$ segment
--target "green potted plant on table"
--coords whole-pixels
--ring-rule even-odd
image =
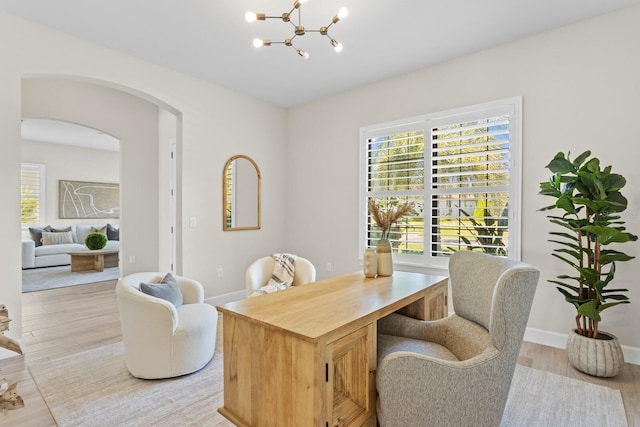
[[[616,270],[616,263],[635,258],[609,246],[637,240],[637,236],[625,231],[624,223],[619,214],[627,209],[627,200],[620,192],[627,180],[621,175],[611,172],[611,165],[602,169],[598,157],[589,158],[592,152],[586,151],[572,161],[560,151],[546,167],[553,173],[548,181],[540,183],[540,194],[555,198],[555,203],[540,210],[559,210],[562,215],[548,215],[550,222],[560,227],[560,231],[549,232],[553,236],[550,241],[559,245],[551,254],[571,267],[572,273],[557,276],[557,280],[549,280],[577,311],[575,328],[570,335],[567,345],[567,353],[569,360],[576,369],[595,376],[610,377],[619,374],[624,362],[621,346],[615,336],[598,328],[602,311],[618,305],[631,303],[625,293],[628,289],[610,289]]]
[[[104,234],[97,232],[91,232],[86,236],[85,240],[85,244],[89,250],[98,250],[102,249],[106,246],[107,242],[107,238]]]

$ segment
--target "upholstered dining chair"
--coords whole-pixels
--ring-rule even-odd
[[[467,250],[452,254],[449,265],[449,273],[453,306],[455,313],[443,319],[432,321],[420,321],[394,313],[378,322],[378,365],[376,379],[378,395],[377,414],[381,427],[419,426],[499,426],[502,417],[539,276],[539,270],[529,264]]]
[[[212,359],[215,349],[218,314],[214,306],[204,303],[204,294],[202,285],[197,281],[179,276],[173,276],[174,280],[169,280],[166,275],[155,272],[133,273],[118,280],[116,288],[125,352],[126,367],[134,377],[147,379],[168,378],[192,373],[202,368]]]
[[[267,256],[258,259],[250,264],[246,271],[245,277],[247,296],[249,296],[255,291],[266,285],[274,270],[275,262],[273,256]],[[313,264],[308,260],[299,256],[295,256],[295,271],[292,286],[302,285],[316,281],[316,270]]]

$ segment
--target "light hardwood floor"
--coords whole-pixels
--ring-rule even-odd
[[[0,426],[48,427],[56,425],[28,370],[29,366],[39,361],[55,359],[94,348],[121,341],[121,332],[115,293],[115,281],[97,283],[23,294],[23,336],[26,355],[0,360],[0,377],[6,377],[11,383],[18,382],[18,391],[25,401],[24,408],[0,414]],[[564,350],[525,342],[522,347],[518,363],[526,366],[585,381],[621,390],[629,426],[640,426],[640,365],[625,364],[622,374],[612,379],[599,379],[578,372],[569,365]]]

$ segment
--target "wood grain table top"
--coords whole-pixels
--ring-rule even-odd
[[[354,273],[335,277],[300,286],[295,286],[283,291],[229,303],[216,307],[225,315],[240,316],[252,322],[291,333],[309,341],[315,341],[335,330],[362,319],[372,316],[380,318],[420,298],[429,287],[447,279],[441,276],[396,271],[393,276],[387,277],[366,278],[360,270]]]

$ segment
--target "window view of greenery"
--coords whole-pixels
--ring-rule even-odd
[[[40,224],[41,209],[40,202],[41,182],[41,170],[37,165],[22,164],[21,173],[21,224],[24,226]]]
[[[432,129],[431,153],[432,225],[430,234],[431,251],[433,256],[446,256],[457,250],[475,250],[507,257],[509,182],[509,116],[501,116],[444,126]]]
[[[389,238],[395,253],[423,255],[427,244],[429,255],[437,257],[447,256],[458,250],[475,250],[502,256],[508,256],[509,148],[509,115],[448,124],[430,129],[430,145],[425,148],[425,130],[417,130],[367,139],[367,196],[383,207],[395,206],[407,202],[413,202],[418,215],[403,218],[391,230]],[[374,246],[380,237],[380,230],[369,214],[367,221],[367,245]],[[429,166],[425,167],[425,155]]]
[[[376,203],[384,209],[407,202],[414,203],[415,209],[418,215],[403,218],[390,229],[389,240],[396,253],[424,254],[424,130],[413,131],[368,139],[368,153],[367,180],[368,196],[374,199]],[[367,245],[374,246],[381,235],[381,231],[369,213],[367,224]]]
[[[29,187],[25,186],[21,186],[21,223],[24,225],[33,224],[37,224],[39,221],[39,200],[33,196],[33,192]]]

